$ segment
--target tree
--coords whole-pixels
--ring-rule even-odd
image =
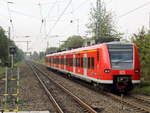
[[[10,40],[5,34],[5,32],[1,26],[0,29],[0,59],[1,59],[3,64],[7,62],[7,63],[10,62],[10,59],[8,50],[9,46],[15,46],[17,48],[17,52],[14,59],[16,62],[20,61],[24,58],[24,54],[22,50],[18,48],[17,47],[14,42],[15,41]]]
[[[5,36],[5,32],[2,28],[1,26],[0,29],[0,59],[1,59],[3,63],[8,60],[8,40],[6,34]]]
[[[143,26],[142,28],[139,32],[138,34],[134,34],[132,37],[132,42],[135,43],[136,43],[136,44],[139,48],[139,53],[141,65],[141,70],[144,75],[144,77],[149,78],[150,78],[148,75],[150,74],[150,59],[149,61],[150,57],[150,33],[146,32],[146,31]]]
[[[45,54],[45,52],[41,51],[39,54],[39,57],[40,59],[44,58]]]
[[[24,60],[25,56],[25,54],[22,50],[17,47],[17,52],[15,56],[15,60],[16,62]]]
[[[113,19],[112,13],[107,11],[106,12],[106,8],[104,4],[102,4],[100,16],[99,17],[96,15],[99,15],[97,9],[93,7],[91,10],[90,15],[89,23],[87,24],[88,32],[94,34],[95,40],[96,38],[96,32],[97,24],[97,20],[98,18],[100,22],[99,23],[100,28],[99,29],[100,34],[99,38],[103,37],[104,39],[104,37],[117,38],[121,38],[121,36],[122,34],[118,32],[115,26]]]
[[[84,39],[80,36],[79,36],[73,35],[75,36],[71,36],[60,46],[61,50],[70,49],[72,49],[82,47]]]
[[[59,47],[51,47],[46,49],[46,54],[49,54],[57,52],[58,48]]]
[[[39,59],[39,55],[35,50],[31,56],[32,59]]]

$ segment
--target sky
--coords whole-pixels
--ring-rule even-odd
[[[56,46],[57,47],[70,36],[75,35],[80,35],[84,37],[90,35],[86,32],[87,30],[86,25],[89,21],[89,17],[90,17],[89,13],[91,8],[96,5],[96,0],[0,0],[0,25],[4,28],[7,33],[9,25],[11,29],[11,39],[15,41],[18,46],[26,52],[27,50],[27,42],[19,42],[22,41],[30,41],[29,46],[29,51],[44,51],[48,47],[52,47]],[[107,11],[111,11],[113,15],[114,22],[118,31],[124,34],[123,37],[128,39],[134,34],[132,33],[137,33],[139,29],[143,26],[147,29],[149,28],[149,22],[150,4],[150,0],[101,0],[106,6]],[[12,20],[12,24],[10,23],[10,19]]]

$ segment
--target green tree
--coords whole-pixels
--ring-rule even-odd
[[[59,47],[51,47],[46,49],[46,54],[49,54],[57,52],[58,48]]]
[[[84,39],[80,36],[79,36],[73,35],[75,36],[71,36],[60,46],[61,50],[70,49],[72,49],[82,47]]]
[[[20,61],[24,58],[24,54],[22,50],[18,48],[17,47],[13,41],[8,38],[5,34],[5,32],[1,26],[0,28],[0,59],[1,59],[3,64],[7,62],[7,63],[10,62],[10,59],[8,50],[9,46],[15,46],[17,48],[17,52],[15,56],[15,59],[13,59],[17,62]]]
[[[8,60],[8,40],[6,34],[5,36],[5,32],[2,28],[1,26],[0,29],[0,59],[1,59],[3,63]]]
[[[106,5],[102,4],[100,16],[99,17],[96,15],[99,15],[97,9],[93,7],[91,10],[90,14],[89,23],[87,25],[88,30],[87,32],[94,34],[95,39],[96,37],[97,19],[99,19],[99,26],[100,26],[99,30],[100,34],[99,38],[103,37],[104,39],[105,37],[112,38],[121,38],[121,36],[122,34],[117,31],[116,27],[114,22],[112,13],[107,11],[105,6]]]
[[[134,34],[132,37],[132,42],[135,43],[136,43],[136,44],[139,48],[139,53],[141,65],[141,69],[142,73],[143,74],[145,78],[150,78],[150,76],[147,75],[150,75],[150,59],[149,61],[150,57],[150,33],[146,32],[146,29],[145,31],[144,26],[139,32],[138,34]]]
[[[31,56],[32,59],[39,59],[39,55],[35,50]]]
[[[16,62],[24,60],[25,56],[25,54],[22,50],[17,47],[17,52],[15,56],[15,60]]]

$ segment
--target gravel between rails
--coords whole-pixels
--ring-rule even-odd
[[[38,80],[37,79],[34,75],[30,68],[26,65],[25,65],[21,67],[20,76],[20,85],[19,100],[20,98],[19,103],[20,112],[21,111],[43,111],[48,110],[52,113],[56,113],[54,108],[51,103],[50,103],[48,98],[44,91],[39,84]]]
[[[93,108],[97,109],[98,112],[103,113],[130,113],[128,112],[133,113],[142,113],[142,111],[137,110],[139,109],[134,109],[134,108],[127,105],[123,105],[123,110],[121,104],[121,103],[117,101],[113,100],[113,99],[101,94],[100,92],[97,92],[88,88],[88,87],[83,86],[80,84],[78,84],[78,83],[71,80],[67,79],[61,76],[66,76],[61,74],[58,74],[53,72],[49,70],[45,67],[41,65],[38,66],[46,72],[50,74],[48,75],[52,77],[52,79],[61,84],[72,92],[88,104],[92,106]]]
[[[65,113],[84,113],[86,112],[84,108],[82,108],[76,101],[75,102],[73,98],[69,96],[66,92],[62,91],[62,89],[61,89],[55,84],[47,79],[48,78],[43,75],[40,75],[40,77],[44,83],[45,83],[47,87],[50,91],[54,97]]]

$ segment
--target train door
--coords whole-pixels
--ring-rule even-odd
[[[66,56],[64,56],[64,70],[66,70]]]
[[[73,72],[73,55],[72,54],[68,55],[70,56],[69,61],[70,72]]]
[[[74,53],[73,56],[73,73],[75,73],[76,67],[76,62],[75,64],[76,60],[76,57]]]
[[[76,66],[75,64],[76,68],[75,72],[79,74],[80,74],[80,54],[76,54]]]
[[[97,71],[95,67],[97,66],[95,66],[96,62],[96,52],[90,52],[89,54],[88,52],[87,61],[88,62],[87,65],[88,63],[87,68],[87,72],[88,76],[95,78],[96,78],[97,72],[96,74]]]
[[[69,71],[70,71],[70,64],[69,66],[70,55],[66,55],[66,70]]]
[[[85,54],[87,53],[83,54],[83,73],[86,77],[87,75],[87,54]]]

